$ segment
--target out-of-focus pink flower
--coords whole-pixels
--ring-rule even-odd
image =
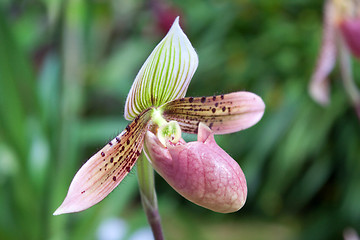
[[[168,140],[166,143],[166,148],[152,132],[148,131],[145,138],[146,153],[150,155],[154,169],[181,195],[192,202],[216,212],[227,213],[239,210],[244,204],[246,200],[247,192],[246,180],[243,172],[237,162],[216,144],[212,130],[204,124],[200,122],[198,133],[198,141],[186,143],[182,138],[178,143],[174,144]]]
[[[360,58],[360,17],[356,17],[358,18],[350,19],[344,19],[340,24],[340,29],[348,47],[349,47],[354,55],[358,58]]]
[[[182,17],[182,13],[181,10],[173,5],[171,5],[168,1],[164,0],[150,0],[149,3],[155,19],[157,28],[163,33],[167,33],[173,23],[173,20],[178,16]]]
[[[312,98],[321,105],[326,105],[329,103],[330,87],[328,77],[335,65],[336,59],[340,54],[341,70],[344,79],[345,88],[348,93],[350,89],[349,95],[353,102],[356,102],[359,97],[354,88],[353,81],[351,75],[350,67],[351,62],[346,59],[349,51],[356,57],[360,57],[360,0],[327,0],[324,7],[323,34],[321,48],[314,73],[313,73],[309,87],[309,91]]]
[[[309,88],[310,96],[321,105],[327,105],[329,102],[329,83],[328,76],[332,70],[335,64],[336,56],[336,48],[335,41],[336,35],[335,31],[336,31],[333,23],[334,19],[334,6],[330,2],[326,2],[324,10],[323,36],[322,40],[321,49],[317,62],[316,68],[312,76]]]

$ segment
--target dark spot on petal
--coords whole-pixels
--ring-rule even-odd
[[[110,140],[109,144],[111,147],[113,145],[111,141]]]
[[[201,103],[205,103],[206,99],[206,97],[202,97],[201,99]]]
[[[231,113],[231,109],[232,108],[228,107],[228,112]]]
[[[120,142],[120,138],[118,137],[116,137],[116,140],[119,144]]]
[[[220,104],[218,103],[219,102],[215,103],[215,107],[216,107]]]
[[[130,167],[126,167],[126,171],[129,172],[130,172],[131,168],[130,170]]]
[[[222,99],[224,99],[224,95],[222,93],[221,98]]]
[[[124,151],[125,147],[123,146],[122,145],[121,151]]]
[[[126,129],[129,133],[130,129],[130,127],[131,126],[127,125]]]
[[[212,97],[213,101],[217,100],[216,99],[216,96],[215,95]]]
[[[80,193],[82,194],[86,193],[85,192],[85,190]]]
[[[101,152],[101,156],[104,157],[105,157],[105,153],[103,152]]]
[[[140,155],[140,151],[137,151],[136,154],[138,157]]]
[[[180,101],[182,102],[186,99],[183,98],[181,98]]]
[[[116,181],[116,176],[113,176],[113,181]]]
[[[211,129],[213,125],[213,123],[210,123],[209,128]]]
[[[107,167],[108,163],[107,164],[106,162],[105,167]]]
[[[130,140],[128,138],[127,143],[128,146],[130,144]]]
[[[225,106],[224,108],[223,106],[222,111],[225,112],[226,108]]]
[[[111,156],[110,163],[113,163],[114,158],[112,157]]]
[[[214,108],[212,108],[212,112],[215,113],[216,111],[216,109]]]
[[[190,97],[189,100],[190,103],[192,103],[194,99],[193,97]]]
[[[103,170],[101,169],[100,167],[99,171]]]

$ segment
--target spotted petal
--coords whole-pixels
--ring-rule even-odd
[[[159,106],[165,103],[179,98],[184,97],[191,79],[198,65],[198,58],[195,51],[187,37],[179,26],[179,17],[177,17],[168,33],[160,43],[156,47],[145,62],[141,68],[135,79],[127,98],[125,108],[125,117],[128,121],[134,119],[139,113],[152,106]]]
[[[150,119],[149,110],[146,110],[130,124],[126,128],[125,130],[89,159],[80,169],[75,176],[70,186],[67,196],[61,206],[55,211],[54,215],[82,211],[94,205],[99,202],[107,196],[122,180],[130,171],[134,165],[142,150],[144,136],[147,130],[147,125]]]
[[[182,130],[183,131],[189,133],[197,133],[199,123],[201,122],[208,126],[216,134],[225,134],[239,131],[250,127],[257,123],[262,117],[265,109],[265,105],[262,99],[258,96],[249,92],[235,92],[229,94],[207,97],[188,97],[172,101],[162,106],[164,118],[169,121],[174,120],[178,122]]]

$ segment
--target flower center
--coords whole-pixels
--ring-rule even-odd
[[[179,125],[176,121],[172,121],[168,122],[163,118],[161,110],[155,108],[153,111],[151,118],[154,123],[158,126],[157,132],[156,134],[160,142],[165,146],[166,146],[166,142],[170,142],[174,144],[178,142],[180,140],[181,136],[181,129]]]

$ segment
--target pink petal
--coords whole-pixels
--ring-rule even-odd
[[[149,111],[145,111],[137,118],[120,134],[94,155],[84,164],[76,174],[70,185],[67,196],[59,208],[54,213],[54,215],[58,215],[66,213],[77,212],[84,210],[94,205],[104,199],[122,180],[130,171],[134,165],[142,150],[143,146],[143,141],[146,131],[146,126],[150,119]]]
[[[173,120],[178,122],[182,131],[189,133],[197,133],[199,122],[201,122],[208,126],[216,134],[223,134],[236,132],[250,127],[257,123],[262,117],[265,109],[265,105],[262,99],[254,93],[241,91],[228,94],[204,97],[188,97],[172,101],[161,106],[164,118],[169,121]]]
[[[152,164],[156,171],[181,195],[192,202],[201,206],[217,212],[227,213],[239,210],[245,204],[247,193],[246,179],[239,165],[224,151],[216,144],[212,131],[205,125],[200,122],[198,141],[194,142],[186,143],[182,140],[175,145],[168,143],[166,148],[161,144],[154,134],[147,132],[145,139],[146,151],[150,156],[152,160]]]
[[[320,104],[325,105],[329,104],[329,84],[328,75],[332,70],[334,66],[336,58],[336,41],[335,43],[336,35],[336,31],[334,22],[335,20],[335,11],[334,7],[329,0],[325,5],[325,9],[323,29],[323,36],[321,50],[317,60],[316,68],[311,78],[309,89],[310,94],[312,98]]]
[[[347,19],[343,20],[340,24],[340,28],[344,38],[349,48],[352,52],[357,58],[360,58],[360,18],[356,18],[354,19]]]

